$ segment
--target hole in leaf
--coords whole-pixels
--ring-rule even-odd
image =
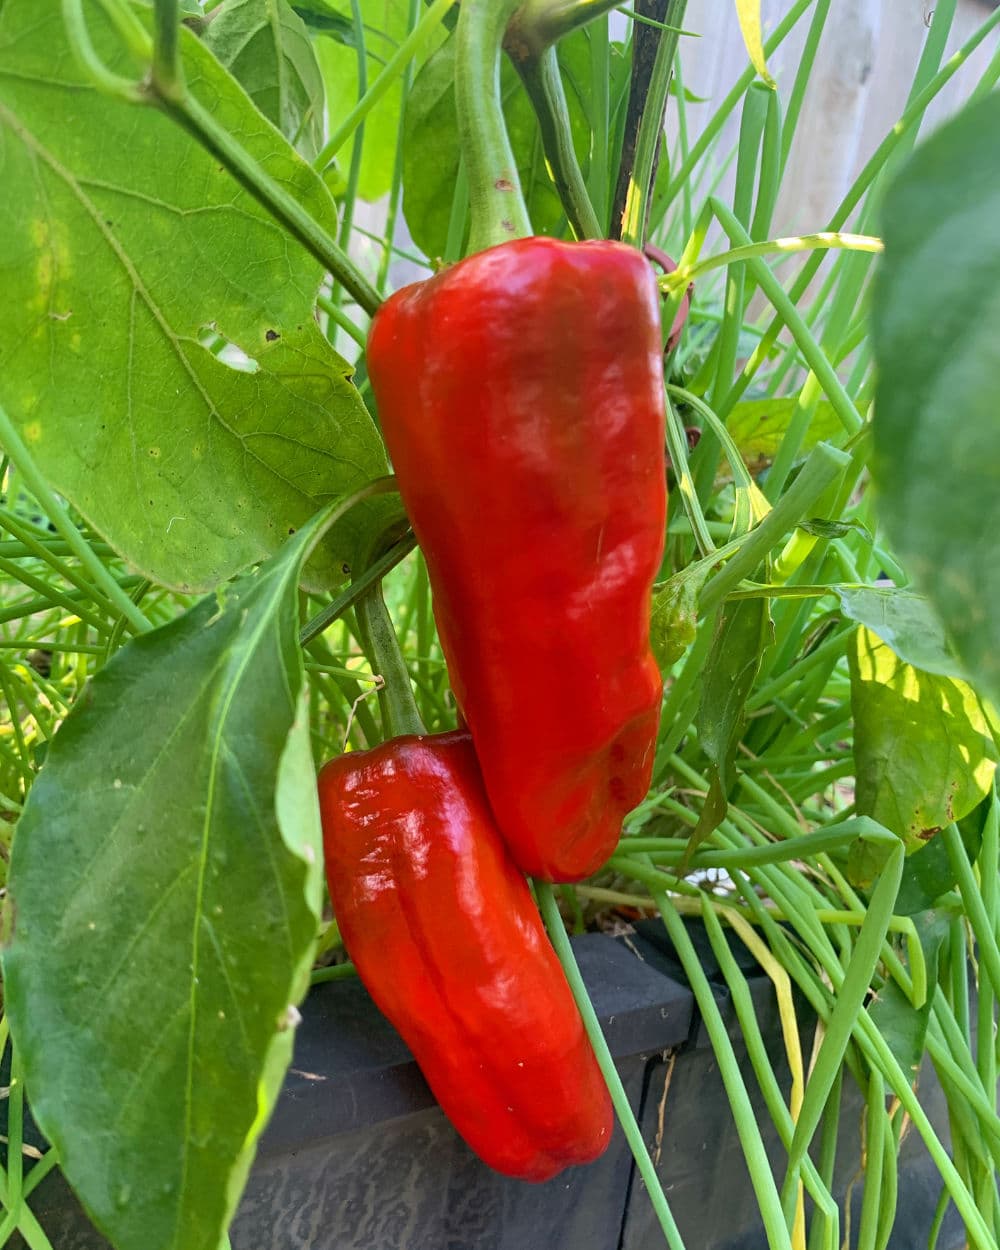
[[[200,328],[198,335],[198,342],[223,364],[239,372],[254,373],[259,369],[258,361],[246,354],[242,349],[219,333],[214,323],[208,323]]]

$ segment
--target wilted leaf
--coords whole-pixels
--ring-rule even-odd
[[[761,22],[761,0],[735,0],[738,19],[748,56],[761,79],[773,88],[775,83],[768,71],[763,44]]]
[[[849,652],[854,732],[857,812],[870,816],[902,838],[913,851],[947,824],[959,820],[983,800],[991,785],[996,763],[984,716],[972,689],[961,681],[921,671],[904,662],[887,644],[862,625]]]
[[[1000,701],[1000,568],[996,555],[1000,518],[1000,423],[996,414],[1000,381],[1000,195],[1000,98],[993,94],[938,130],[915,154],[886,193],[882,214],[885,251],[878,273],[873,306],[873,328],[878,380],[875,408],[873,473],[878,486],[880,511],[895,550],[934,605],[970,675],[994,702]]]
[[[332,350],[313,318],[322,269],[206,150],[160,111],[113,100],[86,83],[67,45],[60,5],[8,0],[0,7],[0,144],[4,178],[0,204],[0,270],[6,275],[0,313],[0,399],[48,479],[126,559],[153,580],[185,590],[209,587],[272,553],[328,499],[351,492],[385,471],[384,451],[341,357]],[[331,234],[337,231],[336,208],[319,178],[293,151],[198,39],[184,27],[181,42],[188,80],[204,105]],[[347,518],[309,568],[313,585],[337,584],[365,533],[364,509]],[[87,4],[86,13],[98,53],[120,74],[137,72],[98,4]],[[215,335],[242,351],[241,369],[208,349]]]
[[[311,525],[256,574],[248,575],[169,624],[130,642],[94,678],[57,734],[16,831],[10,877],[15,923],[13,940],[3,953],[5,996],[13,1035],[24,1063],[33,1112],[76,1193],[117,1250],[218,1250],[292,1051],[294,1009],[305,992],[321,907],[321,836],[298,641],[297,585]]]

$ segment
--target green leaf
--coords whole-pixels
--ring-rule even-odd
[[[926,1034],[933,1002],[932,996],[917,1010],[896,983],[890,980],[880,988],[868,1009],[869,1015],[903,1070],[915,1076],[924,1055]]]
[[[927,599],[910,591],[889,587],[835,587],[845,616],[866,626],[893,649],[899,657],[916,668],[942,676],[963,679],[966,675],[950,648],[939,620]]]
[[[902,1068],[915,1073],[924,1058],[926,1033],[933,1004],[933,994],[929,994],[926,1003],[916,1009],[895,982],[887,981],[878,991],[869,1008],[869,1013]],[[952,917],[946,911],[928,908],[912,916],[926,965],[928,986],[932,987],[937,983],[940,952],[948,936]],[[934,846],[942,845],[936,840],[918,855],[910,857],[907,864],[921,857]]]
[[[698,596],[712,568],[708,561],[698,561],[674,574],[657,592],[652,601],[650,629],[651,646],[661,670],[667,671],[681,658],[696,636],[698,619]]]
[[[773,88],[776,84],[767,69],[762,37],[760,0],[736,0],[736,8],[739,23],[748,55],[759,77],[769,86]]]
[[[821,518],[813,518],[799,522],[798,528],[811,536],[828,540],[845,537],[850,534],[856,534],[860,536],[870,545],[874,540],[870,530],[861,522],[857,520],[837,521]]]
[[[881,874],[893,852],[894,846],[886,843],[885,836],[879,838],[862,834],[850,844],[847,861],[847,874],[850,884],[859,889],[870,887]]]
[[[454,190],[459,168],[459,151],[454,89],[455,39],[450,39],[429,59],[416,77],[406,105],[403,140],[403,210],[412,238],[428,257],[439,257],[445,251]],[[565,219],[563,210],[548,174],[535,113],[512,65],[505,57],[502,65],[501,84],[507,126],[533,228],[537,234],[555,234]],[[585,31],[579,31],[560,42],[558,49],[575,148],[585,170],[591,131],[586,112],[590,96],[590,50]]]
[[[1000,566],[996,558],[996,537],[1000,529],[1000,427],[996,406],[1000,372],[1000,186],[1000,98],[994,95],[965,111],[920,147],[887,192],[882,213],[886,251],[879,270],[873,304],[873,330],[878,379],[875,409],[873,473],[878,487],[881,514],[895,550],[936,608],[971,677],[993,701],[1000,700]]]
[[[85,83],[67,46],[59,6],[7,0],[0,9],[0,136],[4,175],[0,199],[0,269],[6,277],[0,312],[0,402],[16,422],[45,476],[130,563],[151,579],[182,590],[208,588],[273,552],[328,499],[348,493],[385,471],[384,453],[370,418],[348,378],[349,367],[326,342],[312,314],[322,269],[219,164],[161,111],[113,100]],[[203,104],[331,233],[337,230],[336,209],[322,182],[263,117],[206,48],[185,27],[181,32],[186,76]],[[368,513],[362,508],[337,527],[309,569],[311,586],[336,585],[364,537]],[[137,73],[98,5],[86,6],[96,51],[119,73]],[[203,345],[215,333],[242,352],[240,369]]]
[[[313,0],[312,4],[306,5],[294,4],[293,10],[309,29],[333,39],[348,46],[355,46],[355,36],[353,22],[348,18],[320,0]]]
[[[752,474],[757,475],[772,462],[798,406],[797,397],[779,397],[743,401],[735,405],[726,422],[726,428]],[[804,459],[810,450],[821,441],[839,442],[842,437],[842,427],[829,401],[820,400],[800,448],[799,459]]]
[[[760,668],[763,652],[772,640],[772,625],[766,598],[733,601],[725,607],[707,664],[696,723],[700,746],[709,760],[710,789],[697,825],[689,839],[687,853],[691,854],[719,825],[728,810],[728,796],[736,782],[733,767],[744,724],[744,707]]]
[[[15,834],[10,879],[15,934],[3,957],[6,1004],[38,1125],[57,1149],[65,1175],[96,1223],[119,1250],[218,1250],[292,1052],[294,1005],[304,996],[321,909],[321,836],[304,692],[296,588],[314,522],[267,564],[165,626],[129,642],[96,676],[58,731]]]
[[[263,114],[276,125],[306,160],[313,160],[323,144],[325,108],[323,81],[307,28],[285,0],[223,0],[204,33],[204,41],[224,66],[234,75]]]
[[[972,689],[962,681],[921,671],[906,663],[872,631],[861,625],[849,652],[852,708],[855,726],[856,806],[859,813],[870,816],[902,838],[911,851],[919,847],[946,824],[959,820],[979,804],[989,790],[995,769],[992,743],[983,713]]]

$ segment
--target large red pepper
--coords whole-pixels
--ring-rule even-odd
[[[650,591],[661,562],[665,527],[664,410],[659,296],[650,265],[639,252],[613,241],[567,243],[534,236],[491,248],[391,297],[374,318],[368,346],[368,370],[402,497],[428,564],[438,626],[456,697],[470,729],[496,820],[522,870],[552,880],[576,880],[595,872],[615,847],[624,815],[644,797],[650,781],[662,690],[660,674],[649,647]]]
[[[445,735],[400,737],[366,752],[347,753],[325,765],[318,777],[327,873],[336,916],[349,952],[372,997],[407,1042],[446,1114],[476,1153],[500,1172],[534,1181],[544,1181],[567,1166],[594,1160],[607,1147],[612,1127],[610,1099],[561,968],[544,931],[526,883],[507,852],[488,807],[471,738],[456,731]]]

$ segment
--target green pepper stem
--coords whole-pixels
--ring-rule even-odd
[[[360,642],[376,676],[382,681],[377,690],[385,737],[394,737],[406,734],[425,734],[426,730],[417,708],[409,675],[394,627],[383,597],[380,580],[375,580],[357,601],[355,609]],[[360,563],[357,581],[368,581],[367,573],[380,565],[379,557],[384,555],[389,536],[387,530],[374,540],[369,550],[367,559]]]
[[[468,175],[471,225],[468,252],[475,253],[495,244],[530,235],[532,231],[503,114],[500,90],[500,55],[507,24],[519,0],[463,0],[456,29],[456,102],[460,147]]]
[[[542,52],[573,31],[619,6],[622,0],[525,0],[508,27],[508,42],[515,40],[522,42],[527,54],[534,59],[540,58]]]
[[[376,675],[382,679],[377,694],[387,737],[395,737],[405,734],[425,734],[426,730],[416,706],[409,675],[399,645],[398,640],[383,598],[380,584],[376,583],[357,603],[356,614],[362,645]]]

